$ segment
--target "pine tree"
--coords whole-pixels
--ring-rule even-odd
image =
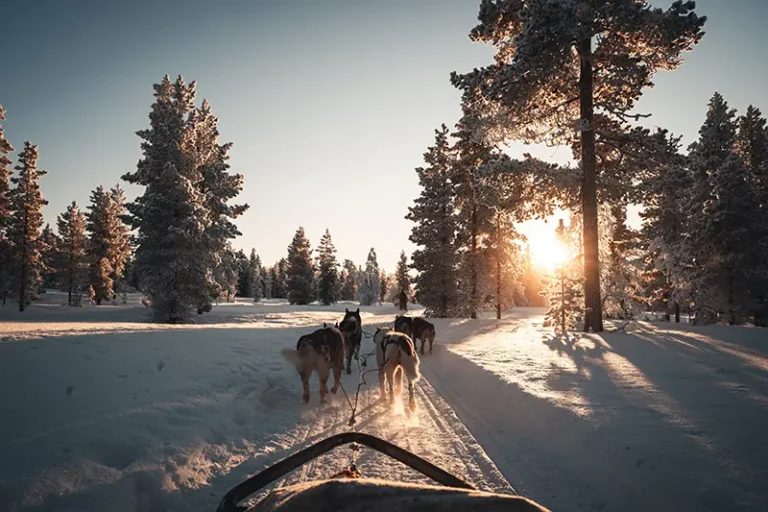
[[[10,180],[12,171],[10,167],[12,163],[11,159],[6,156],[13,152],[13,147],[5,137],[2,125],[0,123],[0,295],[5,306],[7,297],[11,290],[13,273],[12,271],[11,246],[6,233],[9,223],[11,211],[10,206]],[[5,120],[5,110],[0,104],[0,121]]]
[[[19,310],[23,312],[26,306],[36,294],[40,281],[42,266],[40,232],[43,222],[42,209],[48,202],[43,198],[38,180],[48,172],[37,169],[38,147],[26,141],[24,149],[19,155],[18,175],[10,180],[17,186],[9,193],[10,216],[7,234],[11,247],[10,255],[14,271],[14,280],[18,296]]]
[[[314,269],[311,258],[312,251],[310,247],[310,242],[307,238],[303,227],[299,227],[288,249],[286,284],[287,288],[287,297],[291,304],[305,305],[311,303],[313,299],[312,294],[312,284],[314,277]]]
[[[458,288],[466,293],[466,308],[469,318],[477,318],[477,313],[482,301],[480,295],[481,238],[492,230],[493,212],[482,199],[480,191],[484,174],[481,169],[485,166],[493,165],[500,155],[496,149],[475,137],[474,131],[479,119],[465,111],[464,115],[457,125],[457,131],[453,134],[456,139],[453,149],[458,157],[451,170],[451,179],[454,185],[455,203],[457,214],[457,234],[456,245],[464,248],[459,279],[463,284]]]
[[[242,249],[235,252],[235,257],[238,275],[238,279],[236,288],[238,297],[252,297],[253,293],[252,287],[253,283],[252,275],[249,260]]]
[[[285,258],[281,258],[272,268],[271,271],[272,290],[271,292],[272,298],[287,298],[287,273],[288,263]]]
[[[89,236],[88,245],[88,256],[90,260],[90,280],[96,294],[95,301],[97,305],[116,296],[115,282],[123,276],[125,264],[131,255],[130,232],[128,227],[123,223],[121,216],[125,213],[124,198],[124,193],[118,186],[111,190],[106,190],[103,186],[99,186],[91,193],[90,202],[86,216]]]
[[[336,302],[338,298],[339,287],[338,264],[336,257],[336,250],[333,244],[329,230],[326,229],[318,248],[317,265],[319,274],[318,277],[318,300],[325,305],[329,305]]]
[[[340,278],[341,282],[341,300],[348,301],[354,301],[357,295],[357,289],[356,280],[357,270],[353,262],[345,258]]]
[[[253,248],[249,258],[249,272],[252,284],[252,296],[254,299],[254,303],[260,301],[263,297],[262,268],[261,258],[256,253],[255,248]]]
[[[423,155],[427,167],[416,168],[422,190],[406,217],[415,223],[409,239],[418,246],[412,257],[414,269],[418,272],[415,283],[420,302],[427,310],[428,315],[443,318],[448,316],[454,312],[457,293],[456,256],[456,232],[458,228],[455,212],[455,195],[450,179],[455,158],[448,140],[448,128],[443,124],[440,129],[435,131],[435,144]]]
[[[575,328],[577,315],[583,312],[583,296],[580,290],[582,284],[580,277],[573,277],[580,275],[580,271],[575,271],[580,265],[575,258],[559,265],[546,283],[546,289],[540,293],[548,298],[549,308],[546,314],[544,323],[545,327],[553,326],[556,332],[563,334]],[[560,219],[556,230],[558,242],[566,246],[573,245],[571,238],[573,226],[566,227],[562,219]]]
[[[383,269],[380,275],[380,284],[378,302],[382,305],[386,300],[387,295],[389,288],[389,277]]]
[[[194,143],[189,147],[194,161],[202,178],[198,185],[199,190],[203,197],[203,204],[208,214],[209,223],[204,232],[204,247],[215,260],[225,258],[231,263],[231,255],[227,254],[231,240],[241,235],[233,221],[248,209],[248,205],[233,205],[228,202],[238,196],[243,187],[243,176],[239,174],[230,174],[228,161],[232,143],[219,144],[218,120],[213,114],[208,101],[204,100],[201,107],[193,110],[190,115],[188,122],[193,133]],[[212,290],[212,296],[222,295],[232,295],[229,272],[219,272],[218,290]],[[252,289],[256,282],[257,276],[251,275],[252,284],[249,296],[255,296],[256,290]]]
[[[265,299],[271,299],[271,283],[270,274],[264,266],[263,266],[259,260],[260,266],[260,273],[261,293],[261,297]]]
[[[43,290],[56,287],[56,281],[55,260],[58,250],[59,238],[49,224],[46,224],[41,232],[39,240],[39,248],[41,256],[41,286]],[[37,293],[34,293],[33,299],[37,299]]]
[[[735,147],[736,153],[756,181],[757,197],[761,209],[760,213],[763,218],[763,222],[768,222],[765,217],[768,213],[768,130],[766,126],[766,120],[757,108],[749,106],[745,114],[738,119],[738,132],[736,136]],[[753,241],[758,245],[758,260],[752,271],[752,286],[754,298],[754,323],[759,326],[768,326],[768,236],[763,232],[762,239]]]
[[[492,231],[485,237],[481,254],[483,279],[481,288],[485,291],[486,296],[493,299],[497,319],[501,319],[502,311],[515,305],[518,301],[522,301],[524,295],[522,279],[524,268],[522,258],[519,247],[516,243],[521,237],[515,228],[510,214],[502,209],[497,209],[494,213],[495,222]]]
[[[232,302],[237,294],[238,288],[237,289],[240,266],[235,252],[230,243],[227,243],[222,251],[218,253],[217,257],[218,263],[213,271],[213,281],[210,285],[207,296],[209,300],[203,300],[197,304],[197,314],[201,314],[212,309],[211,299],[219,300],[223,300],[227,302]]]
[[[127,206],[131,225],[138,230],[136,256],[137,267],[142,276],[144,291],[148,295],[158,321],[174,323],[189,321],[195,311],[205,307],[221,288],[212,269],[219,267],[222,255],[213,252],[208,237],[212,224],[206,196],[199,188],[204,181],[198,154],[196,126],[188,118],[194,107],[195,83],[185,84],[180,76],[174,84],[166,75],[161,83],[154,86],[156,99],[150,114],[151,128],[137,132],[142,139],[143,156],[135,172],[124,175],[123,180],[145,187],[143,194]]]
[[[401,255],[396,268],[395,277],[395,281],[398,296],[406,298],[406,302],[411,299],[411,288],[410,277],[408,273],[408,265],[407,258],[405,251],[401,251]]]
[[[602,331],[598,234],[598,197],[597,154],[617,124],[638,116],[629,113],[657,70],[676,68],[681,63],[680,53],[690,49],[700,40],[705,19],[693,13],[694,2],[677,1],[666,11],[651,7],[646,0],[622,0],[606,2],[533,0],[524,2],[517,0],[482,0],[479,17],[480,23],[469,35],[473,40],[493,43],[497,48],[496,64],[462,75],[453,74],[452,83],[464,90],[464,102],[485,119],[479,130],[498,138],[571,145],[579,154],[581,165],[581,190],[585,279],[584,293],[586,302],[585,330]]]
[[[360,304],[364,306],[369,306],[375,303],[378,297],[380,286],[379,280],[380,278],[380,271],[375,250],[371,248],[368,255],[365,270],[358,270],[357,283],[357,293]]]
[[[626,212],[622,206],[613,206],[611,210],[611,222],[610,237],[608,241],[608,257],[600,269],[604,271],[601,276],[603,308],[604,313],[608,318],[632,319],[640,311],[639,304],[641,293],[641,267],[642,259],[638,250],[639,241],[635,232],[626,225]]]

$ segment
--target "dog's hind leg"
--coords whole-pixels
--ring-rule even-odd
[[[409,380],[408,384],[409,396],[409,406],[406,410],[407,413],[411,412],[415,410],[415,405],[414,390],[413,383]]]
[[[379,375],[379,379],[381,399],[382,402],[386,400],[387,396],[385,387],[386,379],[386,372],[384,368],[380,368],[378,373]]]
[[[351,374],[351,362],[354,350],[354,348],[350,345],[345,345],[346,357],[346,372],[347,374]]]
[[[401,396],[402,392],[403,370],[401,365],[396,366],[394,374],[396,394]]]
[[[328,391],[327,387],[327,383],[330,373],[330,369],[327,363],[323,362],[318,366],[317,371],[319,379],[320,387],[320,403],[325,405],[326,401],[326,395]]]
[[[393,387],[394,383],[394,376],[397,369],[394,365],[389,364],[386,368],[386,376],[388,381],[389,393],[389,403],[393,405],[395,396]]]
[[[301,376],[302,383],[303,387],[303,399],[304,403],[308,403],[310,399],[309,380],[311,375],[311,371],[302,371]]]
[[[331,394],[336,394],[341,384],[341,375],[343,366],[344,355],[342,351],[334,362],[332,368],[333,370],[334,384],[331,390]]]

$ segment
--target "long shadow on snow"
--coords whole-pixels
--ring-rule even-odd
[[[537,397],[447,350],[440,350],[438,358],[424,361],[424,374],[448,401],[511,483],[525,494],[555,509],[586,510],[710,509],[757,510],[765,496],[755,496],[754,478],[745,484],[730,470],[727,449],[699,431],[698,418],[684,418],[674,408],[676,396],[659,402],[654,394],[667,392],[655,385],[646,393],[641,382],[621,382],[618,378],[623,372],[620,363],[631,364],[626,369],[632,377],[647,375],[651,381],[656,376],[652,368],[631,369],[632,345],[645,344],[641,339],[618,333],[590,344],[578,343],[580,337],[551,337],[544,341],[552,349],[572,359],[578,369],[577,373],[553,372],[548,383],[553,389],[580,393],[592,410],[590,415],[579,416],[549,400]],[[759,456],[739,463],[759,474],[765,470],[757,464]],[[656,354],[646,362],[666,365],[667,354]],[[624,360],[608,356],[613,351]],[[751,436],[752,443],[762,437]],[[606,364],[606,355],[614,366]]]

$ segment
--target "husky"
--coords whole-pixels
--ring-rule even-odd
[[[295,350],[286,348],[280,351],[284,358],[295,366],[301,378],[303,386],[303,402],[308,403],[310,398],[309,387],[309,380],[313,371],[317,371],[320,384],[320,404],[326,403],[327,383],[331,370],[333,370],[334,384],[330,392],[334,394],[339,390],[344,352],[344,338],[341,332],[336,327],[325,327],[310,334],[301,336],[298,341]]]
[[[353,312],[345,308],[345,315],[339,325],[339,329],[343,335],[346,355],[346,373],[351,374],[351,362],[353,355],[355,360],[359,360],[359,354],[362,337],[362,328],[360,312],[359,308]]]
[[[420,354],[423,356],[425,352],[425,345],[429,342],[429,354],[432,354],[435,335],[435,326],[421,317],[396,316],[395,323],[395,330],[406,334],[411,337],[415,344],[416,340],[421,340]]]
[[[387,394],[385,388],[385,381],[388,381],[390,405],[394,400],[395,396],[393,385],[397,383],[397,393],[401,393],[403,372],[408,379],[409,401],[409,411],[413,411],[415,407],[413,384],[420,379],[419,364],[419,359],[412,340],[408,335],[392,330],[377,328],[374,338],[377,362],[379,369],[379,379],[381,396],[382,400],[386,400]]]

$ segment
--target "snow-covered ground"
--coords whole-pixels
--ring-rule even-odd
[[[764,441],[768,426],[768,335],[765,330],[721,327],[697,328],[656,323],[631,324],[625,332],[560,339],[541,327],[541,310],[518,309],[503,320],[437,320],[436,353],[421,360],[424,379],[417,385],[417,415],[405,417],[400,403],[393,412],[379,403],[375,372],[369,374],[361,392],[357,428],[397,443],[487,490],[510,492],[511,487],[555,510],[762,510],[768,502],[768,454]],[[224,493],[242,479],[310,443],[346,429],[350,411],[342,393],[320,408],[313,378],[311,404],[302,404],[299,377],[278,355],[281,348],[294,345],[299,335],[339,318],[348,305],[295,307],[278,302],[221,304],[193,326],[152,325],[136,296],[127,305],[77,308],[60,307],[60,294],[47,294],[25,313],[0,309],[0,510],[115,511],[214,510]],[[284,479],[279,485],[328,476],[347,466],[351,453],[343,447]],[[417,482],[422,478],[398,464],[363,450],[358,461],[364,474]],[[389,306],[363,308],[365,328],[392,322],[395,311]],[[353,401],[357,375],[344,376],[343,384]],[[364,340],[363,353],[372,350],[371,340]]]

